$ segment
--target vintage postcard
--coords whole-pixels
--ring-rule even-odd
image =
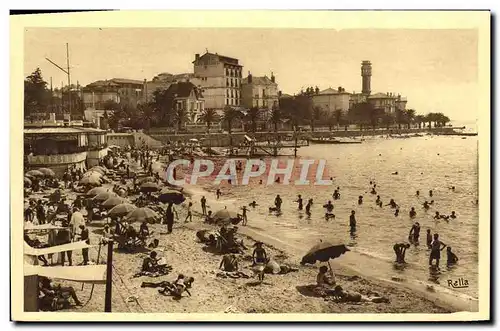
[[[472,321],[490,320],[490,11],[238,11],[118,12],[11,15],[11,242],[12,320],[23,321]]]

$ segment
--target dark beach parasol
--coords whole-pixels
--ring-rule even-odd
[[[160,215],[156,212],[149,208],[145,207],[141,208],[138,208],[130,212],[126,217],[126,221],[131,222],[143,222],[141,221],[153,222],[158,219],[160,219]]]
[[[301,264],[313,264],[317,261],[328,262],[331,270],[330,259],[334,259],[340,256],[346,252],[350,250],[344,244],[338,243],[333,243],[325,241],[321,241],[320,243],[311,248],[307,254],[302,258]]]
[[[136,209],[137,209],[137,207],[129,203],[123,203],[118,205],[117,205],[111,209],[108,213],[108,216],[113,217],[121,217],[125,216],[129,214]]]
[[[140,188],[141,191],[147,193],[160,191],[160,187],[155,183],[147,182],[143,184],[142,184]]]
[[[172,203],[177,205],[180,204],[186,200],[184,196],[181,192],[165,187],[165,188],[161,190],[158,200],[163,203]]]

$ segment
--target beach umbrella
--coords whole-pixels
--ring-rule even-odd
[[[160,187],[155,183],[147,182],[143,184],[142,184],[140,188],[141,191],[144,192],[156,192],[160,190]]]
[[[101,193],[107,192],[109,190],[103,187],[95,187],[87,192],[87,195],[90,196],[96,196]]]
[[[92,176],[102,177],[104,175],[99,172],[91,170],[90,170],[86,172],[82,175],[83,178],[87,177]]]
[[[102,202],[101,206],[106,208],[109,209],[121,204],[127,202],[126,200],[120,197],[116,196],[117,197],[111,197],[103,202]]]
[[[172,203],[177,205],[180,204],[186,200],[184,196],[181,192],[167,188],[163,188],[165,189],[162,189],[158,198],[159,201],[163,203]]]
[[[144,208],[138,208],[132,211],[127,215],[125,219],[130,222],[135,222],[135,221],[139,222],[146,221],[150,222],[154,222],[155,220],[160,218],[160,215],[151,209],[146,207],[142,207]]]
[[[83,185],[98,186],[100,186],[102,183],[100,177],[92,176],[88,176],[83,178],[82,178],[79,183]]]
[[[27,187],[31,186],[32,184],[31,180],[27,177],[24,177],[24,186]]]
[[[44,174],[38,170],[32,170],[28,171],[25,175],[25,176],[30,177],[44,177]]]
[[[118,205],[117,205],[108,211],[108,216],[113,217],[121,217],[125,216],[129,214],[136,209],[137,209],[137,207],[129,203],[122,203]]]
[[[216,212],[213,217],[216,222],[220,221],[221,222],[229,222],[233,223],[235,222],[239,222],[240,218],[236,212],[227,210],[228,209],[224,209]]]
[[[103,168],[98,167],[94,167],[90,169],[89,172],[100,173],[98,174],[104,175],[106,173],[105,170],[101,169]]]
[[[320,243],[312,247],[306,255],[302,259],[301,264],[304,264],[308,263],[313,264],[317,261],[326,262],[330,265],[329,263],[330,259],[334,259],[340,256],[346,252],[350,250],[344,244],[340,243],[334,243],[326,241],[321,241]]]
[[[155,183],[156,181],[157,180],[153,177],[149,176],[149,177],[140,178],[138,181],[139,184],[148,183],[146,182]]]
[[[103,202],[107,200],[112,197],[117,197],[117,194],[113,192],[109,191],[105,191],[107,192],[99,193],[99,194],[95,196],[93,200]]]
[[[52,169],[46,168],[39,168],[38,171],[39,171],[46,177],[51,177],[51,178],[55,177],[55,173]]]

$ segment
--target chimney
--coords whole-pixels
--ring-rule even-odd
[[[198,61],[200,57],[200,54],[195,54],[195,61]]]
[[[252,76],[250,71],[248,71],[248,80],[247,78],[248,82],[248,83],[252,83]]]
[[[275,77],[272,71],[271,74],[271,79],[272,83],[275,83]]]

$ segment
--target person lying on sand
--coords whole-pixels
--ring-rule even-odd
[[[357,292],[343,290],[343,288],[339,285],[337,285],[331,294],[335,300],[334,301],[347,303],[348,302],[362,302],[385,303],[389,303],[389,299],[381,296],[368,297],[361,294]]]
[[[299,269],[291,267],[292,266],[286,265],[282,265],[278,264],[275,260],[270,260],[267,264],[264,269],[264,273],[271,274],[287,274],[293,272],[297,272]]]
[[[156,251],[152,251],[149,256],[145,257],[142,264],[141,271],[133,276],[136,277],[145,276],[156,277],[167,274],[171,271],[172,267],[168,266],[165,262],[161,262],[162,259],[158,259]]]
[[[194,279],[193,277],[188,277],[187,280],[183,274],[179,274],[177,279],[173,283],[165,282],[163,289],[157,291],[161,294],[167,295],[171,295],[175,298],[180,299],[185,291],[191,297],[189,290],[192,286]]]
[[[239,267],[238,263],[239,261],[238,257],[234,254],[228,254],[223,257],[219,266],[219,269],[223,270],[223,272],[219,272],[216,276],[219,277],[228,278],[226,277],[235,278],[250,278],[250,276],[240,271],[239,272]]]

